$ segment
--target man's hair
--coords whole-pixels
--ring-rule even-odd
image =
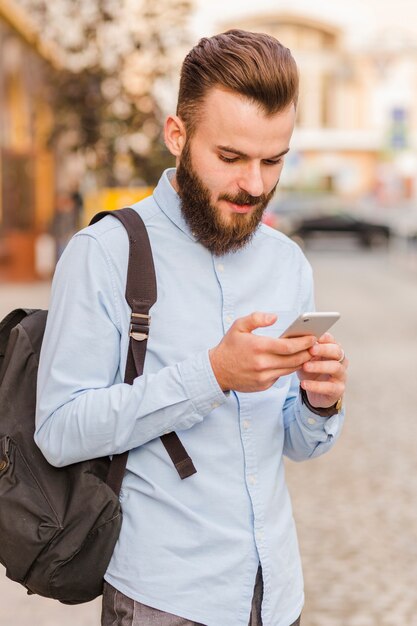
[[[177,109],[177,113],[185,124],[188,134],[192,135],[197,124],[201,105],[209,90],[215,87],[226,89],[246,97],[260,106],[268,116],[283,110],[292,103],[297,104],[299,83],[297,67],[289,49],[285,47],[275,38],[266,34],[233,29],[209,38],[202,38],[199,42],[186,56],[182,66]]]

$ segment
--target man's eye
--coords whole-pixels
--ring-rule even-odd
[[[223,161],[227,163],[233,163],[237,161],[238,159],[238,157],[232,157],[230,158],[223,155],[219,155],[219,158]]]
[[[276,160],[265,160],[264,163],[268,165],[275,165],[280,164],[283,160],[284,159],[280,158]]]

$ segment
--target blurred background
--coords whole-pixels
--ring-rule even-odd
[[[417,5],[409,0],[257,0],[256,4],[247,0],[117,0],[0,0],[0,318],[17,305],[48,307],[50,280],[55,264],[70,237],[99,210],[117,208],[150,194],[163,168],[174,164],[160,137],[165,115],[175,109],[179,67],[185,54],[200,37],[235,27],[271,33],[291,49],[300,68],[301,88],[296,129],[279,187],[264,220],[294,238],[303,248],[315,271],[318,309],[340,310],[343,316],[334,331],[351,359],[347,398],[348,418],[341,441],[328,456],[301,465],[287,464],[304,565],[307,599],[302,626],[417,626],[417,480],[417,458],[414,447],[416,405],[415,368],[417,349]],[[81,607],[65,607],[53,601],[26,596],[23,588],[7,580],[0,569],[0,626],[99,626],[99,600]]]
[[[73,232],[87,223],[96,210],[118,207],[150,193],[163,168],[173,164],[160,136],[164,118],[175,106],[179,66],[184,55],[199,37],[232,27],[269,32],[290,47],[300,67],[301,87],[296,130],[278,193],[264,220],[302,242],[321,233],[347,233],[364,248],[397,243],[412,256],[417,238],[417,97],[417,31],[415,11],[407,0],[376,0],[324,2],[261,0],[254,6],[234,0],[225,7],[200,0],[81,1],[77,0],[0,0],[0,111],[0,279],[4,281],[28,281],[50,277],[56,260]]]

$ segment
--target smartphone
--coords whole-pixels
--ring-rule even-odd
[[[280,336],[283,337],[296,337],[306,335],[313,335],[318,338],[324,334],[340,317],[340,313],[336,312],[305,312],[295,319]]]

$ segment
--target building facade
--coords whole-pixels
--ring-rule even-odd
[[[0,280],[31,280],[37,277],[36,247],[38,236],[47,229],[54,211],[55,166],[53,153],[47,145],[53,123],[53,113],[48,97],[47,73],[57,69],[57,61],[52,50],[40,42],[26,17],[11,0],[0,0],[0,219]]]
[[[314,192],[333,192],[343,197],[354,199],[373,196],[379,203],[401,202],[417,198],[417,97],[417,45],[400,34],[390,37],[386,31],[375,31],[373,38],[359,46],[350,45],[347,33],[340,24],[336,26],[324,20],[311,19],[306,9],[306,15],[281,12],[236,19],[221,28],[239,27],[249,30],[272,34],[290,48],[298,64],[301,78],[297,125],[282,181],[288,188]]]

